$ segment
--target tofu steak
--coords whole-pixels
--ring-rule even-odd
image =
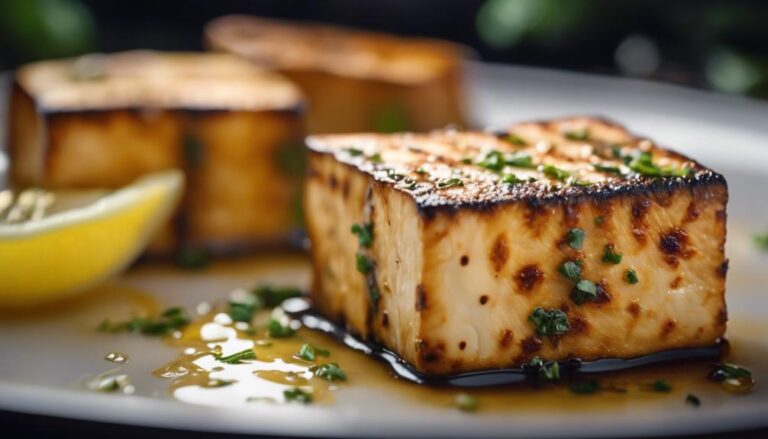
[[[713,345],[725,332],[727,316],[723,290],[728,263],[724,253],[728,191],[724,177],[690,159],[632,135],[614,123],[592,118],[571,118],[545,122],[521,123],[499,133],[442,131],[425,134],[361,134],[310,136],[310,155],[305,198],[306,223],[311,240],[314,277],[311,298],[314,308],[362,337],[379,342],[396,353],[422,373],[437,375],[524,365],[535,356],[545,360],[628,358],[671,349]]]

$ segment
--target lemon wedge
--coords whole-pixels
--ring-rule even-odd
[[[180,171],[167,171],[144,177],[124,188],[95,197],[90,193],[90,202],[74,207],[60,207],[67,202],[55,200],[58,195],[40,191],[22,193],[10,204],[12,194],[0,192],[5,201],[0,200],[0,307],[32,306],[61,299],[81,292],[123,270],[137,257],[160,226],[166,223],[176,206],[183,190],[184,178]],[[49,213],[41,214],[44,209]]]

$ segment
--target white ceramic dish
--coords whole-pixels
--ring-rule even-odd
[[[31,318],[0,318],[0,409],[69,418],[203,431],[325,436],[402,436],[425,435],[448,437],[502,436],[507,437],[626,436],[716,432],[768,426],[768,388],[761,381],[768,378],[768,339],[764,338],[766,325],[758,326],[768,311],[768,296],[762,293],[768,282],[768,254],[761,254],[751,243],[751,233],[768,230],[768,104],[650,83],[540,70],[477,64],[469,66],[469,100],[478,125],[502,125],[512,121],[575,114],[606,115],[666,145],[670,145],[725,174],[730,188],[728,254],[731,260],[727,294],[731,321],[728,331],[740,361],[754,370],[758,384],[754,392],[741,398],[719,393],[701,395],[705,403],[697,409],[682,403],[678,394],[649,404],[628,397],[617,404],[585,412],[563,407],[540,410],[463,414],[451,408],[423,404],[389,391],[369,388],[363,383],[338,390],[335,404],[328,406],[296,406],[210,407],[182,404],[168,396],[168,383],[148,373],[175,356],[177,350],[150,338],[98,334],[93,329],[108,309],[131,306],[136,297],[124,290],[137,288],[149,292],[163,303],[192,307],[200,301],[222,298],[232,289],[265,280],[295,284],[309,282],[308,267],[295,257],[276,256],[192,274],[143,267],[105,287],[87,306],[59,308]],[[77,382],[82,376],[107,370],[102,356],[115,350],[131,354],[132,360],[127,369],[137,390],[133,395],[100,394],[86,390]]]

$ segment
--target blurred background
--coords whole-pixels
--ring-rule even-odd
[[[1,0],[0,5],[0,69],[10,69],[22,63],[40,59],[75,55],[95,51],[107,52],[136,48],[192,50],[201,48],[201,27],[212,18],[229,13],[245,13],[271,17],[328,22],[400,34],[436,37],[459,42],[473,48],[479,58],[488,61],[651,79],[768,100],[768,1],[700,0],[655,1],[649,0],[365,0],[164,0],[142,1],[66,0]]]

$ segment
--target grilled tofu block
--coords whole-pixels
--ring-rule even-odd
[[[180,245],[237,246],[281,239],[295,226],[299,201],[303,144],[302,98],[297,88],[284,78],[262,70],[245,61],[227,54],[193,54],[138,51],[29,64],[17,70],[10,111],[10,153],[12,160],[12,184],[18,187],[41,186],[54,189],[73,188],[110,188],[122,186],[143,174],[169,168],[184,168],[188,174],[188,192],[175,226],[169,225],[151,246],[154,251],[169,251]]]
[[[711,346],[724,334],[727,318],[724,293],[727,260],[724,255],[727,191],[724,177],[688,158],[628,133],[623,127],[604,120],[577,117],[545,122],[522,123],[500,133],[441,131],[424,134],[369,134],[310,136],[308,143],[310,149],[309,170],[305,185],[305,209],[314,273],[311,303],[321,313],[342,323],[359,335],[382,343],[422,372],[436,375],[523,365],[536,356],[546,360],[628,358],[675,348]]]
[[[464,122],[460,93],[460,58],[464,49],[450,43],[425,39],[407,38],[316,24],[294,23],[243,16],[224,16],[206,25],[205,34],[208,47],[240,55],[254,62],[280,71],[299,85],[309,100],[308,129],[311,133],[376,131],[388,132],[412,130],[428,130]]]

